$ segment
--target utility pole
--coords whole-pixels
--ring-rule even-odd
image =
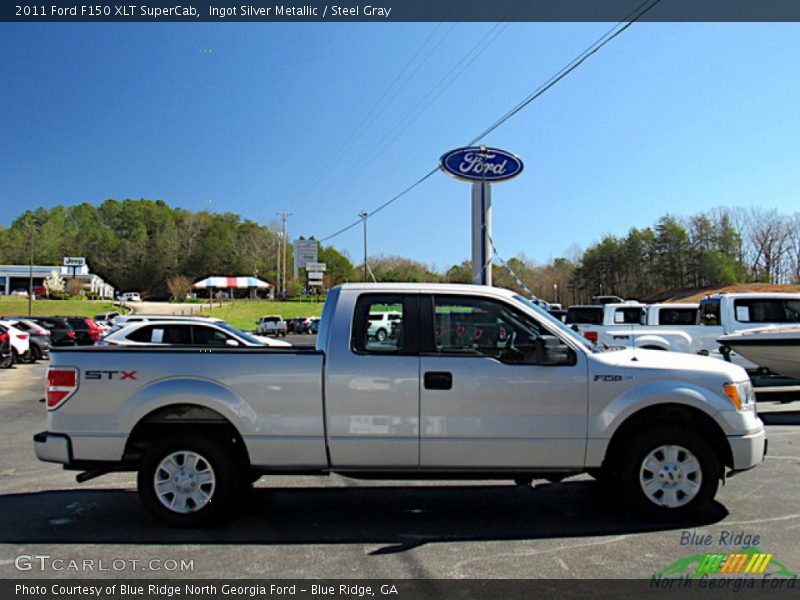
[[[29,275],[28,305],[28,317],[32,316],[33,285],[33,272],[34,250],[34,229],[35,221],[32,217],[30,220],[30,252]]]
[[[364,282],[368,281],[367,242],[367,223],[368,213],[366,210],[362,210],[359,214],[363,221],[364,229],[363,227],[364,249]]]
[[[283,293],[286,288],[287,271],[286,248],[286,222],[288,217],[293,215],[293,213],[288,213],[284,208],[284,210],[276,214],[282,218],[282,231],[281,236],[282,240],[282,261],[281,261],[281,253],[279,253],[279,278],[280,294],[283,295]],[[280,267],[281,263],[282,262],[282,269]]]

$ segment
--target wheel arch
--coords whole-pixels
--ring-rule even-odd
[[[207,437],[213,436],[228,439],[236,450],[237,456],[244,466],[249,466],[250,462],[249,452],[241,434],[232,422],[221,413],[211,408],[197,404],[187,403],[175,403],[159,407],[146,414],[136,423],[126,441],[123,457],[123,462],[130,464],[138,464],[151,444],[172,435],[189,433]]]
[[[643,431],[657,426],[674,425],[687,428],[702,436],[709,444],[721,464],[732,468],[733,462],[732,450],[724,432],[717,422],[708,414],[694,407],[677,403],[669,403],[645,407],[627,417],[616,429],[609,442],[603,461],[603,466],[614,469],[619,462],[623,454],[626,443]]]

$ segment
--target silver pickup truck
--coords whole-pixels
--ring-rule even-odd
[[[220,347],[86,348],[55,350],[47,377],[47,430],[33,437],[38,458],[80,471],[79,482],[112,471],[137,471],[139,492],[145,508],[169,525],[190,526],[217,520],[233,512],[237,499],[258,476],[272,474],[329,474],[388,479],[507,479],[522,484],[540,478],[555,481],[587,471],[635,509],[656,516],[683,516],[708,508],[725,473],[756,467],[766,454],[766,437],[746,372],[738,366],[701,356],[636,349],[597,353],[587,341],[526,299],[510,291],[480,286],[421,284],[348,284],[329,291],[315,349],[265,349]],[[400,315],[391,333],[380,337],[370,333],[370,319],[382,311]]]

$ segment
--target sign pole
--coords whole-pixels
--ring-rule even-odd
[[[491,203],[491,185],[486,182],[473,182],[472,187],[472,282],[492,286],[491,246],[490,241],[492,224]]]

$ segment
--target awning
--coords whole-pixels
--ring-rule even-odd
[[[240,276],[234,277],[214,276],[210,276],[193,284],[192,287],[196,289],[219,288],[221,289],[230,288],[244,289],[249,288],[272,288],[273,286],[267,282],[252,276]]]

